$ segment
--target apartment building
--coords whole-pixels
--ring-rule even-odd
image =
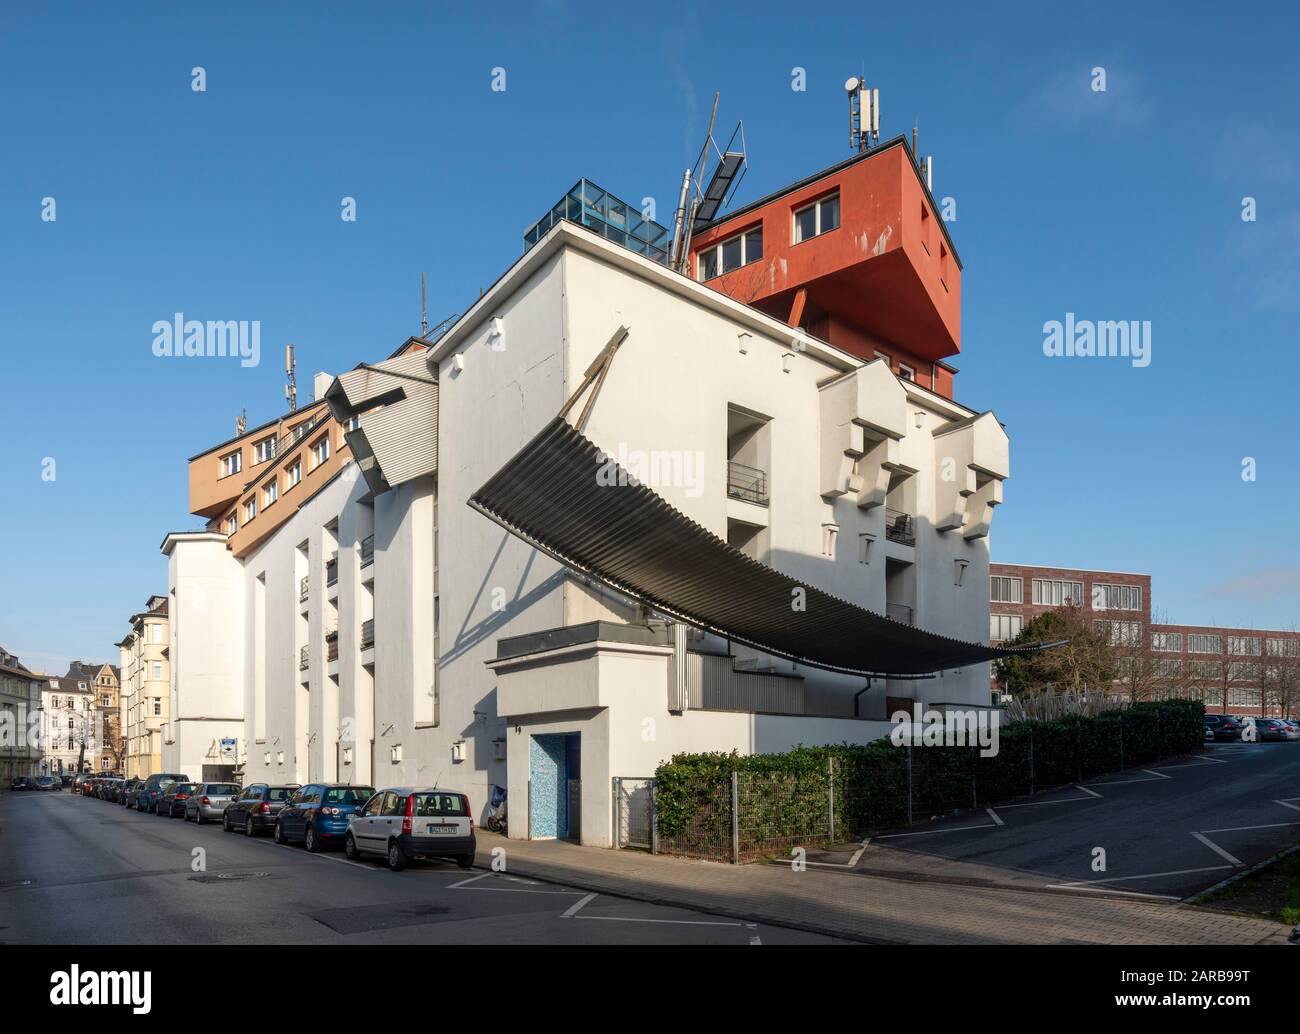
[[[1151,576],[1146,574],[995,563],[990,565],[990,644],[1014,639],[1034,617],[1049,610],[1072,605],[1078,607],[1126,653],[1140,653],[1148,671],[1149,692],[1204,700],[1207,710],[1244,715],[1293,714],[1300,710],[1300,631],[1173,624],[1152,620]]]
[[[41,688],[41,725],[44,756],[41,763],[42,774],[60,775],[92,770],[98,753],[99,734],[94,675],[88,673],[80,662],[74,662],[66,676],[47,678]]]
[[[26,668],[15,655],[0,647],[0,734],[0,787],[7,789],[11,779],[20,776],[35,776],[41,774],[42,751],[38,727],[34,724],[39,718],[43,677]]]
[[[525,252],[439,340],[409,339],[386,359],[318,382],[303,411],[204,451],[190,461],[191,510],[209,520],[205,531],[168,534],[161,551],[168,557],[175,709],[201,698],[204,711],[243,719],[233,747],[243,779],[436,785],[465,790],[481,810],[493,785],[508,787],[512,835],[611,845],[614,777],[645,777],[672,754],[688,750],[787,750],[798,743],[867,742],[888,731],[887,712],[899,700],[939,704],[987,704],[988,530],[1008,472],[1008,436],[992,414],[952,399],[951,372],[921,365],[956,352],[959,267],[908,152],[898,140],[700,230],[687,277],[664,265],[663,227],[637,222],[633,209],[582,180],[528,235]],[[762,649],[765,632],[728,628],[722,616],[692,625],[680,618],[693,605],[679,595],[648,603],[573,555],[564,562],[551,537],[565,504],[544,512],[535,527],[512,528],[501,493],[479,491],[541,475],[528,450],[559,440],[594,449],[628,485],[628,474],[655,497],[637,495],[709,560],[686,575],[744,556],[746,576],[779,581],[785,624],[800,626],[801,644]],[[700,254],[737,219],[760,220],[773,255],[801,233],[802,313],[712,284]],[[901,205],[918,208],[944,265],[895,268],[912,260],[912,215],[894,223],[909,244],[843,252],[848,237],[878,240],[893,214],[864,203],[864,192],[889,185]],[[889,306],[863,305],[874,268],[925,325],[909,335]],[[600,381],[568,437],[555,420],[574,389]],[[842,216],[801,214],[809,197],[842,199]],[[666,572],[684,564],[665,537],[649,566]],[[745,591],[718,575],[713,604]],[[870,643],[850,634],[854,621],[871,630]]]
[[[146,602],[146,609],[130,617],[131,631],[117,644],[120,653],[119,722],[124,764],[123,773],[126,777],[145,777],[163,770],[164,737],[171,704],[168,598],[163,596],[151,596]]]

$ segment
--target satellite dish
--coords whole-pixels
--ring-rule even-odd
[[[850,77],[845,83],[844,87],[847,93],[851,94],[857,90],[860,84],[858,77]]]

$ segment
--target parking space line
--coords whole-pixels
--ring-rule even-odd
[[[1004,826],[1005,824],[1003,820],[999,817],[992,807],[985,808],[989,815],[997,826]]]
[[[501,875],[493,872],[487,872],[450,885],[445,889],[462,889],[485,890],[493,892],[542,894],[557,895],[583,895],[584,891],[575,889],[541,890],[513,887],[501,887],[495,886],[471,887],[470,885],[488,877]]]
[[[969,830],[989,828],[997,828],[995,822],[976,825],[933,830],[924,830],[904,833],[875,836],[875,840],[936,834]]]
[[[1114,877],[1095,880],[1077,881],[1048,885],[1054,889],[1084,887],[1120,882],[1126,882],[1211,871],[1216,871],[1234,867],[1227,865],[1212,866],[1137,875],[1122,877]]]
[[[871,838],[863,840],[857,850],[850,858],[847,862],[842,862],[807,861],[803,864],[826,867],[854,868],[862,856]]]
[[[1086,785],[1097,786],[1107,786],[1122,785],[1170,779],[1171,777],[1152,772],[1151,775],[1155,778],[1138,779],[1116,780],[1097,782],[1095,781]],[[1085,784],[1078,784],[1081,789],[1085,788]]]
[[[579,914],[573,917],[579,919],[647,923],[675,925],[693,925],[732,926],[739,927],[747,924],[737,921],[681,920],[633,917],[604,916]]]
[[[1283,827],[1300,825],[1300,822],[1287,822],[1285,823],[1276,823],[1224,828],[1207,830],[1201,832],[1210,833],[1215,833],[1245,831],[1260,829],[1279,828]]]
[[[1102,795],[1091,790],[1080,784],[1075,784],[1076,788],[1095,798],[1101,799]]]
[[[574,904],[562,914],[560,918],[568,919],[574,917],[582,908],[593,900],[598,896],[596,893],[589,893]]]
[[[1192,832],[1192,836],[1230,863],[1234,866],[1239,867],[1245,865],[1240,860],[1216,844],[1203,834],[1199,832]]]
[[[1141,769],[1140,771],[1146,772],[1151,775],[1161,779],[1171,779],[1172,777],[1151,769]]]
[[[1296,811],[1300,811],[1300,806],[1289,802],[1289,801],[1295,799],[1280,799],[1273,802],[1276,803],[1284,807],[1286,807]]]
[[[1065,798],[1056,800],[1033,801],[1005,804],[998,805],[999,810],[1004,810],[1009,808],[1013,808],[1048,805],[1081,801],[1085,801],[1093,799],[1102,799],[1101,795],[1086,791],[1089,796]]]

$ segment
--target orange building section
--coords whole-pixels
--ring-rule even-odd
[[[960,265],[950,237],[919,174],[906,141],[898,138],[732,213],[699,232],[691,241],[692,274],[712,287],[866,360],[887,356],[893,371],[951,398],[953,368],[942,361],[960,352]],[[726,241],[762,226],[762,258],[706,280],[700,256]],[[839,225],[795,244],[795,216],[809,204],[839,195]]]
[[[243,557],[292,516],[303,503],[333,478],[351,455],[343,429],[330,415],[326,402],[313,403],[195,456],[189,461],[190,511],[208,519],[208,529],[228,535],[228,546],[237,557]],[[315,454],[322,440],[328,440],[328,457],[316,463]],[[266,490],[274,480],[276,499],[268,502]],[[246,504],[256,499],[256,514],[249,518]],[[239,470],[231,472],[231,457],[239,455]],[[293,469],[297,463],[299,473],[295,480]]]

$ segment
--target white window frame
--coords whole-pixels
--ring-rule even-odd
[[[1187,633],[1187,653],[1206,654],[1222,654],[1222,637],[1216,634],[1200,633]]]
[[[330,458],[330,443],[328,433],[313,443],[310,449],[313,461],[311,470],[315,470],[325,463]]]
[[[757,233],[761,240],[763,228],[761,222],[704,249],[697,254],[697,279],[702,282],[716,278],[763,259],[763,248],[760,242],[757,255],[750,256],[750,238]],[[723,269],[723,248],[737,240],[741,241],[741,262],[731,269]],[[714,261],[714,272],[709,276],[705,275],[705,256],[712,256]]]
[[[239,449],[220,457],[219,464],[220,473],[218,477],[223,478],[242,472],[242,449]]]
[[[271,478],[264,487],[263,492],[263,509],[267,508],[278,499],[279,489],[278,478]]]
[[[1023,604],[1023,578],[1018,576],[992,575],[990,579],[990,602]],[[1002,589],[1002,595],[997,591]]]
[[[1182,633],[1174,632],[1153,632],[1152,637],[1152,651],[1162,652],[1182,653],[1183,647],[1183,640]]]
[[[841,196],[838,190],[792,211],[791,238],[794,245],[813,239],[838,228],[842,223],[842,205],[837,205],[838,211],[837,220],[835,226],[823,228],[822,210],[824,205],[832,201],[839,202]],[[810,236],[801,236],[799,217],[806,212],[815,209],[815,230]]]
[[[916,383],[916,370],[911,366],[900,362],[898,366],[898,376],[902,379]]]
[[[274,459],[277,453],[277,440],[273,434],[260,440],[253,444],[252,449],[254,466]]]
[[[254,519],[257,514],[257,499],[255,495],[244,502],[244,523],[246,524]]]
[[[1117,610],[1140,611],[1142,607],[1142,588],[1138,586],[1121,583],[1094,583],[1094,610]]]
[[[1066,606],[1068,601],[1075,606],[1083,604],[1084,582],[1065,579],[1040,579],[1036,578],[1031,580],[1031,601],[1033,605],[1046,606]]]
[[[1016,614],[1002,614],[990,613],[990,642],[1004,642],[1013,639],[1023,631],[1023,616]],[[999,635],[1002,631],[1010,634]]]
[[[1244,636],[1229,636],[1228,641],[1228,651],[1231,656],[1254,657],[1261,656],[1262,643],[1260,637]]]
[[[302,466],[301,459],[299,459],[284,469],[286,480],[286,491],[300,483],[302,479]]]

